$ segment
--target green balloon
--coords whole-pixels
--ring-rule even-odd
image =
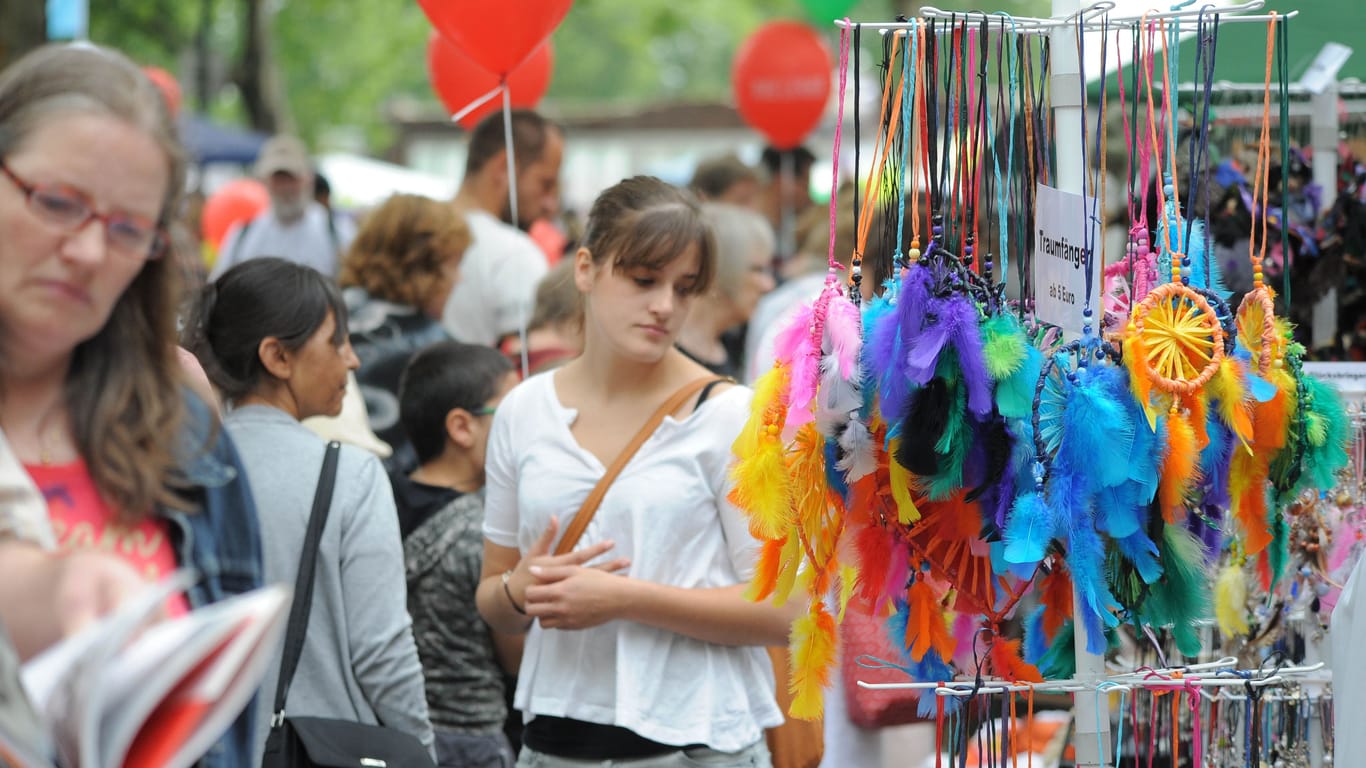
[[[836,19],[843,18],[854,4],[853,0],[800,0],[811,20],[819,24],[827,24]]]

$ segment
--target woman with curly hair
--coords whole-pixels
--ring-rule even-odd
[[[439,321],[447,298],[459,278],[459,265],[471,237],[463,218],[448,204],[417,195],[394,194],[367,217],[344,259],[340,280],[350,319],[351,343],[361,363],[356,377],[365,399],[371,429],[395,450],[388,464],[395,469],[410,469],[416,464],[399,420],[398,392],[400,375],[415,351],[448,338]]]

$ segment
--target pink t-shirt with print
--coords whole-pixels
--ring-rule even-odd
[[[121,557],[150,582],[158,581],[177,569],[175,552],[168,535],[168,523],[150,517],[131,527],[116,521],[113,510],[99,493],[84,461],[79,460],[62,465],[24,466],[45,499],[59,550],[65,552],[94,549]],[[167,612],[170,618],[188,613],[188,604],[184,596],[179,594],[168,601]]]

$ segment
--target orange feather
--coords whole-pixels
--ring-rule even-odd
[[[933,648],[943,660],[952,658],[956,646],[943,612],[941,602],[923,579],[916,579],[908,590],[909,616],[906,641],[912,659],[917,662],[922,661],[926,653]]]
[[[1060,559],[1043,579],[1040,600],[1044,607],[1043,630],[1048,637],[1054,637],[1073,613],[1073,595],[1071,577]]]
[[[785,542],[781,539],[770,539],[763,542],[753,575],[748,588],[745,593],[746,598],[756,602],[762,601],[772,595],[777,584],[782,562],[782,552]]]
[[[1126,333],[1122,345],[1122,352],[1129,371],[1129,380],[1131,392],[1137,402],[1143,409],[1148,419],[1150,429],[1155,429],[1157,415],[1151,404],[1152,381],[1148,376],[1145,364],[1146,354],[1146,345],[1135,329]]]
[[[1159,484],[1159,497],[1165,520],[1170,524],[1176,524],[1185,518],[1185,497],[1198,472],[1198,453],[1195,433],[1185,415],[1178,412],[1170,413],[1167,422],[1168,450],[1162,466],[1162,473]]]
[[[991,644],[988,654],[988,662],[993,675],[1011,682],[1026,682],[1043,683],[1043,678],[1036,666],[1025,662],[1021,657],[1019,640],[1009,640],[998,634]]]

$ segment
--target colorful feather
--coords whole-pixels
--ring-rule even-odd
[[[1122,344],[1123,359],[1129,372],[1129,381],[1133,398],[1139,405],[1147,418],[1149,429],[1155,431],[1158,414],[1151,401],[1153,383],[1146,369],[1146,344],[1136,330],[1131,322],[1130,326],[1124,337]]]
[[[992,640],[988,654],[988,664],[994,676],[1013,682],[1026,682],[1043,683],[1043,678],[1036,667],[1025,662],[1020,656],[1020,640],[1006,638],[998,635]]]
[[[1075,637],[1075,627],[1073,622],[1068,620],[1053,638],[1046,651],[1036,662],[1038,669],[1050,679],[1069,679],[1075,676],[1076,670]]]
[[[1039,350],[1031,346],[1026,346],[1024,359],[1016,371],[998,382],[995,392],[996,405],[1001,415],[1009,419],[1027,419],[1032,413],[1034,390],[1042,368],[1044,357]]]
[[[856,413],[861,409],[863,402],[857,373],[852,377],[846,377],[836,354],[832,353],[823,356],[820,367],[820,382],[817,397],[816,420],[819,432],[828,437],[837,437],[852,414]]]
[[[1145,584],[1152,584],[1162,577],[1163,571],[1162,565],[1159,561],[1159,551],[1157,546],[1147,535],[1144,531],[1140,530],[1122,538],[1113,539],[1119,552],[1132,564]]]
[[[1167,450],[1163,463],[1158,493],[1164,517],[1170,525],[1184,519],[1186,512],[1186,498],[1198,474],[1198,452],[1195,434],[1186,415],[1179,412],[1171,412],[1166,420]]]
[[[731,502],[748,514],[751,531],[759,539],[782,539],[791,523],[791,479],[788,473],[784,447],[779,436],[782,418],[786,408],[787,368],[779,363],[756,382],[749,419],[732,446],[736,458],[730,468],[730,478],[733,484],[727,495]]]
[[[1122,379],[1119,370],[1108,366],[1082,368],[1076,374],[1076,383],[1068,388],[1064,407],[1061,415],[1063,431],[1058,450],[1060,455],[1074,466],[1087,466],[1089,471],[1079,476],[1088,489],[1118,485],[1128,478],[1129,468],[1124,462],[1101,457],[1128,457],[1133,440],[1134,426],[1122,402],[1111,398],[1117,387],[1108,386],[1107,379]]]
[[[1215,612],[1220,630],[1228,638],[1246,635],[1250,629],[1247,619],[1247,578],[1240,564],[1231,562],[1221,570],[1216,583],[1215,594]]]
[[[1085,514],[1072,521],[1068,537],[1068,551],[1067,560],[1078,596],[1078,617],[1086,630],[1087,652],[1093,654],[1103,653],[1105,649],[1104,627],[1118,625],[1118,620],[1113,611],[1120,607],[1110,591],[1104,575],[1104,546],[1095,531],[1091,520]]]
[[[1209,397],[1216,402],[1216,408],[1220,421],[1231,429],[1245,450],[1251,451],[1250,443],[1253,438],[1252,409],[1252,400],[1247,388],[1245,362],[1235,355],[1226,355],[1208,386]]]
[[[788,713],[797,719],[812,720],[819,718],[823,712],[823,691],[830,685],[830,673],[836,661],[836,624],[821,601],[814,601],[808,611],[794,622],[791,635],[791,671],[789,686],[793,699]]]
[[[935,447],[947,428],[954,403],[953,393],[945,379],[936,377],[909,396],[906,413],[901,419],[901,438],[893,454],[898,464],[915,474],[923,477],[935,474],[938,470],[940,459]]]
[[[861,372],[859,368],[862,339],[861,319],[859,309],[839,290],[829,298],[824,329],[823,350],[828,355],[833,356],[837,363],[840,374],[844,379],[856,381],[860,378]]]
[[[857,590],[859,597],[871,605],[876,605],[884,593],[885,575],[890,570],[894,549],[898,539],[894,533],[879,526],[872,525],[857,529],[853,539],[858,565],[859,574]]]
[[[991,316],[981,324],[983,356],[986,369],[992,380],[998,382],[1004,381],[1019,371],[1026,361],[1028,346],[1023,333],[1015,317],[1009,314],[997,314]]]
[[[847,483],[853,483],[875,472],[877,467],[877,460],[874,441],[865,424],[858,417],[851,418],[840,435],[839,444],[843,454],[836,467],[845,474]]]
[[[952,658],[955,644],[946,623],[941,603],[924,579],[918,577],[910,586],[907,599],[909,610],[909,616],[904,643],[913,661],[921,661],[929,650],[933,650],[943,659]]]
[[[1053,515],[1053,511],[1044,501],[1043,495],[1035,490],[1016,498],[1012,507],[1005,532],[1005,546],[1004,557],[1007,562],[1018,564],[1035,564],[1042,561],[1047,552],[1050,541],[1061,533],[1065,524]]]
[[[762,601],[772,595],[777,587],[783,564],[783,554],[785,547],[785,541],[781,539],[764,540],[761,546],[754,573],[744,594],[745,598],[754,602]]]
[[[1170,626],[1178,649],[1185,656],[1195,658],[1201,651],[1201,643],[1198,631],[1199,624],[1209,618],[1210,608],[1209,580],[1206,568],[1206,554],[1202,542],[1183,526],[1167,524],[1163,527],[1161,554],[1163,578],[1153,585],[1140,613],[1144,620],[1154,626]]]
[[[1348,416],[1337,388],[1310,375],[1302,375],[1302,383],[1305,390],[1304,401],[1301,406],[1307,410],[1309,426],[1308,445],[1304,458],[1305,472],[1300,487],[1312,487],[1325,491],[1330,490],[1337,485],[1337,473],[1348,465],[1347,448],[1350,442],[1350,425]]]

